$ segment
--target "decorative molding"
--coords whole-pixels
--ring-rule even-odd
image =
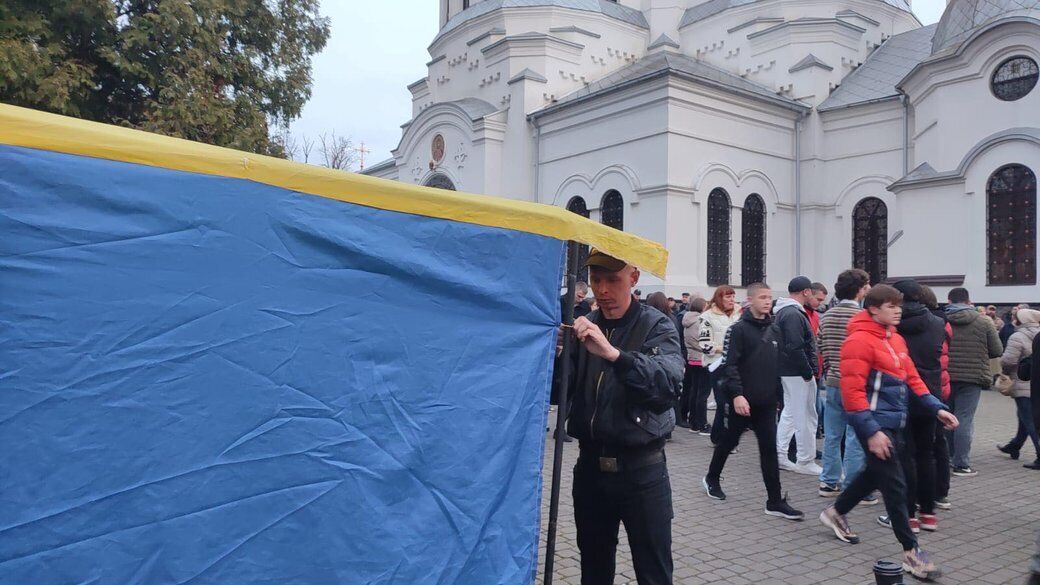
[[[465,151],[464,144],[460,142],[458,145],[456,153],[453,158],[455,162],[458,169],[462,169],[468,157]]]
[[[784,18],[774,17],[756,17],[756,18],[749,20],[727,30],[727,33],[731,34],[745,28],[761,24],[775,24],[784,22]]]
[[[841,217],[845,200],[853,192],[866,185],[875,184],[880,186],[880,190],[869,195],[878,197],[884,200],[884,197],[880,197],[880,192],[887,188],[895,179],[887,175],[867,175],[851,181],[842,191],[832,206],[837,216]]]
[[[526,68],[508,80],[507,84],[511,85],[521,81],[528,80],[540,83],[547,83],[547,78],[529,68]]]
[[[571,26],[559,27],[553,27],[549,29],[549,32],[554,33],[573,33],[585,35],[595,39],[601,38],[601,35],[572,25]]]
[[[902,280],[907,280],[912,279],[916,281],[920,284],[932,287],[958,287],[964,284],[966,276],[962,275],[937,275],[915,276],[905,276],[889,277],[884,279],[883,283],[891,285]]]
[[[642,190],[636,173],[631,168],[621,164],[615,164],[603,168],[592,177],[579,173],[574,174],[562,181],[559,187],[553,197],[552,205],[559,205],[561,197],[571,184],[576,183],[583,185],[591,192],[602,179],[611,174],[616,174],[621,176],[628,182],[630,190],[633,194],[637,194]],[[638,203],[638,197],[632,197],[631,203]]]
[[[816,67],[829,71],[833,71],[833,67],[825,63],[813,54],[809,53],[801,60],[789,69],[789,73],[793,73],[799,71]]]
[[[496,27],[487,31],[479,36],[474,38],[466,42],[467,46],[472,46],[480,42],[493,36],[500,36],[506,34],[506,30],[500,27]]]
[[[887,186],[888,191],[896,193],[906,190],[943,185],[962,183],[965,179],[968,169],[977,158],[990,149],[1004,143],[1020,141],[1031,143],[1040,146],[1040,128],[1023,127],[1010,129],[992,134],[977,143],[968,151],[955,169],[938,173],[930,166],[924,163],[905,176]]]
[[[865,22],[874,26],[880,26],[880,22],[873,19],[851,9],[846,9],[835,14],[836,18],[857,18]]]
[[[804,17],[781,23],[760,31],[747,35],[747,39],[752,39],[767,36],[782,31],[790,29],[813,27],[837,26],[839,29],[843,27],[861,34],[866,32],[866,29],[852,24],[836,18],[822,18]]]

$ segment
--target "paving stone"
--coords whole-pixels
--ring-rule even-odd
[[[721,502],[707,498],[699,484],[712,454],[708,440],[678,427],[666,449],[673,491],[673,553],[676,585],[742,584],[781,585],[865,585],[873,582],[871,568],[877,559],[898,560],[901,550],[891,531],[876,524],[875,518],[884,512],[884,506],[858,507],[848,517],[863,541],[858,545],[848,545],[836,540],[816,519],[820,511],[834,500],[817,496],[817,481],[813,477],[782,472],[781,479],[792,505],[806,513],[805,522],[793,522],[763,514],[765,493],[760,476],[756,444],[750,433],[744,435],[738,455],[730,458],[723,478],[728,500]],[[971,478],[952,477],[950,500],[954,507],[949,511],[939,511],[939,532],[920,534],[921,546],[930,551],[945,573],[938,584],[1021,585],[1025,579],[1040,523],[1040,473],[1021,468],[1032,453],[1027,446],[1020,461],[1012,461],[994,448],[1014,435],[1016,423],[1012,401],[994,392],[984,392],[976,418],[972,465],[980,474]],[[581,581],[575,572],[580,567],[571,496],[571,479],[578,448],[576,443],[566,443],[554,584],[576,585]],[[616,585],[636,584],[625,531],[619,533]],[[553,445],[550,432],[547,436],[542,519],[542,552],[547,521]],[[542,583],[541,569],[536,583]]]

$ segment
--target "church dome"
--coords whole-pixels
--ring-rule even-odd
[[[969,37],[973,32],[995,21],[1016,16],[1032,18],[1040,22],[1040,0],[952,0],[947,7],[939,23],[932,41],[932,54],[937,53],[957,45]]]

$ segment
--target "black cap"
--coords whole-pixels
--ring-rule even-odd
[[[602,268],[612,272],[617,272],[623,269],[627,266],[626,262],[613,257],[593,248],[590,252],[589,256],[585,264],[588,267],[593,267]]]
[[[797,276],[789,282],[788,293],[797,293],[812,288],[812,282],[807,276]]]
[[[903,279],[891,285],[903,294],[905,301],[920,302],[923,297],[924,293],[922,286],[914,279]]]

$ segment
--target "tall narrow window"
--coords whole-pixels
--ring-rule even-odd
[[[887,213],[887,207],[883,201],[877,198],[869,197],[859,202],[854,209],[853,216],[853,266],[864,270],[870,274],[872,284],[876,284],[884,280],[887,276],[887,243],[888,238]]]
[[[707,209],[707,284],[714,286],[728,284],[730,276],[730,215],[731,203],[728,194],[722,188],[716,188],[709,194]]]
[[[624,231],[624,203],[621,194],[615,190],[610,190],[604,194],[601,204],[601,223],[607,226]]]
[[[988,284],[993,285],[1035,285],[1037,281],[1036,275],[1037,183],[1035,174],[1025,166],[1014,164],[1001,167],[991,175],[987,184],[987,216]]]
[[[589,251],[589,247],[585,245],[579,245],[578,250],[578,269],[577,278],[581,281],[588,282],[588,269],[585,265],[588,258]],[[591,217],[585,200],[581,196],[576,196],[571,198],[567,205],[567,210],[571,212],[586,218]]]
[[[742,214],[742,286],[747,286],[753,283],[765,281],[765,260],[766,256],[765,245],[765,207],[762,198],[756,194],[751,194],[746,198]]]

